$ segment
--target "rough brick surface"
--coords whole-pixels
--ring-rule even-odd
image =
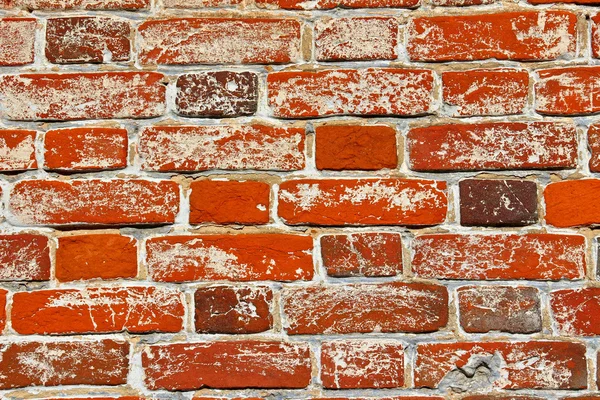
[[[546,69],[538,71],[539,79],[535,85],[535,110],[541,114],[556,115],[571,115],[592,114],[600,111],[600,93],[595,83],[600,75],[600,67],[571,67],[565,68]]]
[[[487,380],[487,387],[499,389],[581,389],[586,387],[587,374],[586,369],[585,346],[579,343],[548,341],[533,341],[529,342],[497,342],[421,344],[417,346],[417,353],[415,375],[415,387],[453,387],[469,391],[475,389],[480,382]],[[476,379],[468,380],[469,376],[477,373],[478,368],[482,368]]]
[[[262,388],[280,387],[285,388],[303,388],[309,384],[311,373],[310,351],[308,345],[272,342],[245,341],[218,342],[183,344],[174,344],[163,346],[152,346],[144,352],[142,361],[145,371],[145,381],[151,389],[182,390],[191,390],[205,387],[226,389],[251,387]],[[163,371],[170,371],[166,375]]]
[[[126,383],[129,364],[130,344],[124,341],[106,340],[97,341],[46,341],[42,342],[30,341],[4,344],[0,350],[0,389],[7,389],[31,386],[86,385],[121,385]]]
[[[284,289],[282,296],[283,310],[287,318],[287,325],[286,329],[289,334],[318,334],[384,332],[432,332],[444,327],[448,319],[448,292],[443,286],[415,283],[411,284],[399,283],[385,283],[387,284],[369,285],[328,286],[318,285]]]
[[[416,226],[441,224],[445,221],[447,208],[446,182],[424,180],[386,179],[354,179],[338,180],[332,179],[310,180],[288,180],[280,185],[278,214],[289,225],[401,225]]]
[[[321,237],[320,241],[323,263],[328,275],[336,277],[365,276],[371,277],[386,276],[394,276],[402,273],[402,250],[401,235],[393,233],[380,232],[382,233],[359,233],[347,235],[328,235]]]
[[[316,168],[326,170],[376,170],[386,168],[396,168],[398,164],[398,159],[396,143],[396,130],[389,126],[381,125],[364,126],[358,125],[323,125],[315,128],[316,155]]]
[[[343,341],[325,342],[321,348],[321,354],[322,370],[321,377],[324,387],[334,389],[377,388],[395,388],[402,387],[404,383],[404,353],[402,344],[383,341],[352,340],[354,341]]]
[[[37,20],[33,18],[2,18],[0,21],[0,66],[15,66],[29,64],[34,62],[35,36]]]
[[[586,269],[586,245],[584,236],[557,234],[524,234],[520,235],[510,234],[433,234],[419,236],[413,241],[414,257],[412,261],[413,271],[416,275],[427,278],[484,280],[489,279],[503,279],[507,280],[518,279],[545,280],[582,279]]]
[[[35,152],[35,143],[37,135],[36,131],[28,130],[15,130],[7,129],[5,130],[0,130],[0,170],[5,171],[20,171],[34,169],[38,167]]]
[[[38,10],[125,10],[138,10],[150,7],[150,0],[1,0],[0,6],[4,8],[18,8]]]
[[[570,168],[577,165],[577,133],[574,125],[550,122],[517,123],[513,122],[492,122],[490,123],[440,125],[410,129],[407,141],[410,168],[417,171],[463,171],[486,170]]]
[[[0,280],[5,281],[38,281],[49,280],[51,264],[48,239],[45,235],[31,234],[16,234],[12,235],[0,235]]]
[[[142,158],[142,169],[150,171],[174,171],[189,172],[215,169],[230,170],[274,170],[289,171],[305,168],[305,136],[304,129],[291,127],[274,127],[263,125],[234,126],[228,125],[218,125],[216,126],[160,126],[143,128],[140,135],[139,153]]]
[[[569,336],[596,336],[600,335],[599,323],[600,311],[600,288],[580,288],[578,289],[567,289],[555,291],[551,293],[551,306],[553,317],[561,334]]]
[[[128,148],[128,133],[126,129],[118,128],[83,127],[79,128],[59,129],[47,131],[44,137],[45,154],[44,154],[45,168],[52,170],[73,171],[87,171],[125,168],[127,164]]]
[[[55,273],[57,280],[66,281],[98,279],[136,278],[138,269],[137,260],[137,242],[135,238],[114,234],[92,234],[84,235],[65,236],[58,239],[58,247],[55,254]]]
[[[152,239],[146,242],[147,262],[150,277],[157,281],[178,282],[201,280],[261,281],[266,280],[292,281],[297,280],[310,280],[313,276],[312,254],[313,242],[310,236],[279,234],[259,234],[257,235],[215,235],[193,236],[171,236]]]
[[[320,0],[316,1],[296,0],[257,0],[257,5],[267,8],[275,7],[279,8],[295,10],[313,10],[341,8],[365,8],[406,7],[413,7],[419,5],[419,0]]]
[[[330,115],[395,115],[406,116],[428,114],[431,109],[433,82],[433,74],[428,70],[385,68],[372,68],[372,69],[350,70],[334,69],[314,71],[289,71],[270,73],[267,79],[269,103],[275,116],[284,118],[315,117]]]
[[[558,182],[547,185],[544,194],[544,198],[546,205],[546,222],[551,225],[559,227],[570,227],[584,225],[596,225],[600,224],[600,206],[595,200],[600,192],[600,180],[596,179],[587,179],[585,180],[577,180]]]

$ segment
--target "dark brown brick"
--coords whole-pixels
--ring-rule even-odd
[[[46,39],[46,56],[51,63],[99,63],[113,61],[128,61],[130,56],[130,40],[131,30],[129,22],[112,18],[98,17],[69,17],[65,18],[52,18],[47,20]]]
[[[320,238],[323,263],[329,276],[341,277],[360,276],[374,277],[381,276],[394,276],[402,273],[402,247],[400,234],[392,233],[358,233],[346,235],[327,235]]]
[[[513,333],[531,333],[541,331],[542,326],[539,295],[537,288],[527,287],[493,286],[469,286],[458,288],[458,294],[460,318],[460,324],[467,333],[485,333],[491,331],[497,331]]]
[[[176,109],[179,115],[194,117],[230,117],[252,115],[257,111],[258,97],[258,82],[256,74],[249,72],[242,72],[221,71],[182,75],[178,78],[177,83]]]
[[[272,305],[272,291],[266,287],[249,287],[217,286],[197,289],[195,293],[195,325],[197,333],[221,333],[228,334],[255,333],[267,331],[272,327],[273,321],[270,310]]]
[[[460,196],[460,217],[462,225],[473,226],[524,226],[537,222],[537,187],[535,182],[518,180],[496,180],[468,179],[459,182]]]

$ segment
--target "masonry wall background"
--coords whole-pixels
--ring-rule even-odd
[[[0,180],[2,207],[0,245],[0,398],[13,399],[342,399],[597,399],[599,377],[600,293],[595,225],[600,224],[600,83],[600,13],[593,1],[383,0],[0,0]]]

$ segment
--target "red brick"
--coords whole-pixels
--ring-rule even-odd
[[[408,332],[415,333],[436,331],[446,326],[448,319],[448,294],[446,288],[442,286],[418,283],[411,283],[391,282],[393,283],[374,284],[330,285],[326,286],[320,285],[289,287],[284,288],[282,294],[283,311],[286,315],[286,330],[288,334],[335,334],[381,332]]]
[[[128,146],[128,133],[126,129],[122,128],[81,127],[77,128],[59,129],[47,131],[44,138],[44,154],[45,168],[52,170],[75,171],[90,171],[125,168],[127,164]]]
[[[310,236],[279,234],[243,234],[239,235],[217,235],[171,236],[154,238],[146,241],[147,263],[150,278],[156,281],[179,282],[202,280],[259,281],[268,280],[280,281],[311,280],[314,272],[312,258],[313,241]]]
[[[257,170],[272,170],[291,171],[305,168],[305,128],[285,127],[275,127],[263,125],[218,125],[216,126],[159,126],[142,128],[140,135],[139,152],[142,159],[142,169],[153,171],[180,171],[184,172],[201,171],[213,169],[234,170],[252,169]]]
[[[55,256],[55,271],[56,279],[64,282],[78,280],[133,278],[137,277],[137,242],[135,238],[114,234],[92,234],[88,235],[65,236],[58,238],[58,245]]]
[[[189,196],[190,206],[190,223],[195,224],[209,223],[224,224],[265,224],[269,222],[270,185],[264,182],[250,181],[216,180],[201,180],[190,183],[191,192]]]
[[[7,316],[6,313],[7,297],[8,291],[3,289],[0,289],[0,332],[1,334],[4,330],[6,325],[6,320]]]
[[[404,386],[404,353],[402,344],[393,341],[367,340],[355,340],[351,341],[336,341],[323,343],[321,347],[321,378],[324,388],[335,389],[388,388],[398,388]]]
[[[311,363],[309,345],[300,343],[245,341],[223,342],[187,343],[148,347],[142,355],[142,362],[145,372],[145,383],[150,390],[164,389],[181,391],[199,389],[205,387],[222,389],[243,388],[305,388],[311,381]]]
[[[591,44],[592,56],[595,58],[600,58],[600,14],[594,14],[590,17],[591,29]],[[592,0],[597,4],[598,4],[598,0]]]
[[[257,0],[257,6],[267,8],[278,8],[296,10],[316,10],[323,9],[346,8],[385,8],[389,7],[398,8],[406,8],[415,7],[420,4],[420,0],[319,0],[315,1],[297,0]]]
[[[519,286],[515,287],[507,286],[464,286],[457,289],[459,306],[460,324],[467,333],[484,333],[492,331],[497,331],[513,333],[533,333],[542,331],[542,318],[540,306],[539,292],[537,288]]]
[[[28,130],[18,130],[0,130],[0,171],[20,171],[34,169],[38,167],[35,155],[35,151],[36,131]]]
[[[558,227],[567,227],[595,225],[600,224],[600,205],[597,201],[600,191],[600,179],[585,179],[581,180],[574,180],[551,183],[547,186],[544,192],[544,197],[546,208],[545,223]]]
[[[316,398],[310,398],[313,400],[443,400],[443,397],[433,396],[405,396],[383,397],[366,397],[356,397],[352,398],[342,397],[334,397],[326,398],[322,397]]]
[[[156,224],[173,223],[179,207],[179,185],[171,181],[152,181],[137,179],[115,179],[111,180],[89,179],[80,179],[76,180],[24,180],[15,184],[10,195],[10,209],[16,221],[22,224],[40,224],[49,225],[72,224],[106,225],[123,224]]]
[[[77,9],[100,10],[136,10],[150,8],[150,0],[0,0],[0,8],[20,8],[32,10],[64,10]]]
[[[398,21],[394,18],[374,17],[334,18],[324,17],[315,22],[315,57],[317,61],[350,61],[355,60],[360,61],[381,59],[386,60],[392,60],[398,57],[397,49],[398,45]]]
[[[235,6],[241,4],[243,0],[163,0],[163,6],[167,8],[187,9],[194,8],[221,7],[226,7]]]
[[[131,28],[128,21],[111,18],[97,17],[67,17],[65,18],[51,18],[47,20],[46,29],[46,43],[45,54],[47,59],[52,63],[98,63],[114,61],[128,61],[130,53],[130,44]]]
[[[398,167],[398,158],[396,144],[396,132],[394,128],[384,125],[324,125],[315,127],[316,157],[316,165],[318,169],[341,170],[376,170],[386,168],[394,169]]]
[[[452,7],[457,6],[461,7],[466,6],[480,5],[493,4],[497,2],[496,0],[429,0],[432,5],[441,6],[450,6]]]
[[[107,386],[122,385],[126,383],[128,374],[130,345],[126,342],[111,340],[99,341],[72,341],[30,342],[6,343],[0,349],[0,389],[8,389],[32,386],[88,385],[100,385]]]
[[[395,225],[418,226],[436,225],[444,222],[446,218],[447,206],[446,183],[442,181],[411,179],[381,178],[383,179],[302,179],[286,181],[280,185],[278,205],[278,214],[288,225],[332,225],[336,226],[355,225]]]
[[[5,75],[0,78],[0,93],[3,97],[2,102],[5,117],[12,120],[28,121],[43,120],[70,120],[120,118],[144,118],[160,116],[164,113],[166,87],[160,82],[164,77],[161,73],[141,72],[94,72],[87,73],[35,74]]]
[[[50,269],[51,265],[48,238],[42,235],[30,234],[22,233],[24,234],[0,235],[0,281],[42,281],[50,279]]]
[[[468,390],[472,388],[482,389],[476,384],[485,385],[485,390],[500,389],[585,389],[587,385],[587,370],[584,344],[554,341],[531,341],[529,342],[490,342],[418,344],[417,349],[416,365],[414,377],[416,388],[425,387],[430,388],[447,387]],[[473,379],[472,374],[477,374]]]
[[[550,115],[573,115],[592,114],[600,111],[600,89],[596,84],[600,76],[600,67],[589,66],[581,67],[575,67],[559,68],[543,70],[538,70],[539,79],[535,85],[535,109],[538,113]]]
[[[480,70],[457,71],[442,72],[443,95],[444,102],[449,105],[452,116],[474,116],[519,114],[523,112],[527,104],[529,80],[528,72],[524,70],[506,69],[478,69]]]
[[[573,168],[577,165],[577,133],[574,125],[549,122],[495,122],[491,123],[440,125],[410,129],[408,134],[407,143],[409,154],[409,168],[418,171],[453,171],[524,169]]]
[[[288,118],[313,117],[332,115],[389,115],[410,116],[423,115],[432,111],[433,89],[433,73],[429,70],[389,68],[370,68],[368,69],[332,69],[312,71],[287,71],[270,73],[267,78],[268,100],[275,116]]]
[[[243,286],[239,287],[227,286],[212,286],[197,289],[194,296],[195,302],[195,326],[196,332],[201,333],[246,334],[263,332],[272,328],[273,320],[271,313],[273,306],[273,293],[268,287],[255,287]]]
[[[14,293],[11,314],[12,329],[21,334],[48,334],[105,333],[125,331],[133,333],[168,332],[179,332],[183,326],[185,309],[183,295],[179,290],[151,287],[126,287],[110,288],[99,288],[44,290]]]
[[[324,266],[329,276],[339,277],[358,276],[376,277],[402,275],[402,246],[400,234],[382,232],[380,233],[357,233],[346,235],[326,235],[321,237],[320,242]]]
[[[596,336],[600,335],[600,288],[588,287],[589,288],[565,289],[552,292],[550,303],[553,317],[560,335],[568,337],[577,336]]]
[[[589,167],[591,172],[600,172],[600,125],[596,124],[590,125],[587,132],[588,146],[591,152],[591,155],[589,163]]]
[[[139,59],[142,64],[270,64],[300,61],[300,46],[301,24],[297,19],[257,18],[178,18],[176,19],[154,20],[143,22],[138,29],[140,35],[139,52]]]
[[[36,32],[37,20],[33,18],[2,18],[0,21],[0,66],[16,66],[34,63],[35,34]],[[2,8],[1,1],[0,8]]]
[[[216,71],[179,75],[176,85],[177,89],[175,103],[176,113],[183,116],[192,117],[235,117],[252,115],[256,113],[258,105],[258,75],[252,72]]]
[[[565,56],[574,57],[576,49],[577,23],[577,16],[573,13],[565,11],[547,11],[510,12],[486,14],[423,17],[411,19],[407,30],[408,40],[407,50],[411,60],[420,61],[452,61],[483,60],[493,58],[500,60],[521,60],[525,61],[552,60]]]
[[[534,396],[509,395],[504,395],[500,394],[498,395],[473,395],[467,396],[462,398],[462,400],[545,400],[545,398],[538,397]]]
[[[470,234],[432,234],[417,236],[413,242],[414,256],[412,262],[413,273],[424,278],[486,280],[498,279],[509,280],[520,279],[543,280],[581,279],[585,276],[586,264],[586,244],[584,236],[555,234],[492,234],[488,235]]]
[[[589,5],[593,6],[598,4],[598,0],[528,0],[529,3],[534,4],[542,4],[563,3],[569,3],[576,4]]]

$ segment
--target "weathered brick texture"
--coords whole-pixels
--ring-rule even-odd
[[[600,400],[600,0],[0,0],[0,400]]]

